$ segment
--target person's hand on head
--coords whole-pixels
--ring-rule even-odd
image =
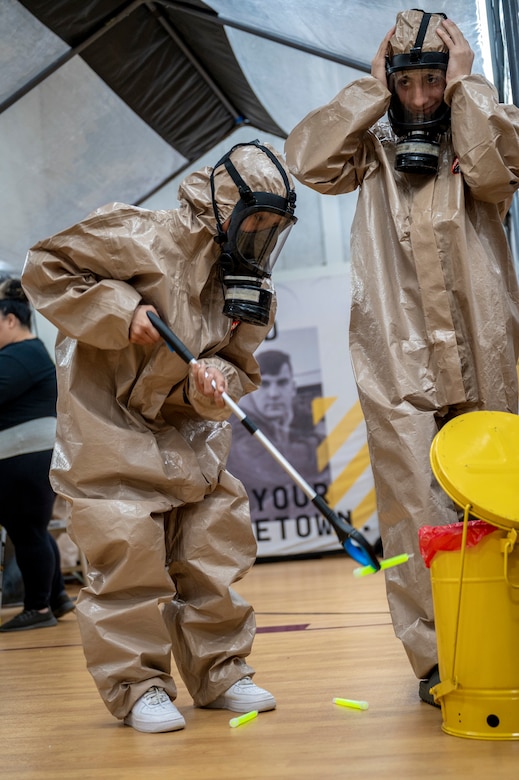
[[[157,330],[153,326],[148,317],[146,312],[150,311],[154,313],[158,316],[158,312],[153,305],[139,305],[135,310],[129,328],[129,341],[134,344],[143,345],[149,345],[157,342],[161,337]]]
[[[381,43],[371,63],[371,75],[376,78],[387,88],[386,63],[386,57],[388,53],[390,39],[394,33],[396,28],[394,25],[388,32]]]
[[[474,57],[474,53],[469,44],[456,24],[449,19],[444,19],[438,27],[436,32],[438,36],[448,48],[449,57],[446,75],[446,83],[458,77],[471,74]]]

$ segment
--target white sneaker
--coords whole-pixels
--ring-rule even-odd
[[[185,720],[163,689],[158,687],[152,687],[139,698],[128,715],[124,719],[124,723],[139,731],[151,733],[164,732],[179,730],[185,727]]]
[[[276,700],[269,692],[255,685],[250,676],[246,676],[234,684],[216,699],[205,706],[206,708],[219,709],[225,709],[241,713],[245,713],[254,710],[261,712],[271,710],[276,708]]]

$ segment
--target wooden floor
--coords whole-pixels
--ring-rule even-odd
[[[179,780],[243,780],[295,778],[315,779],[369,777],[393,780],[436,778],[488,780],[511,779],[519,776],[519,741],[471,740],[443,733],[441,710],[419,702],[416,681],[389,621],[382,574],[355,579],[351,572],[356,565],[346,554],[318,559],[258,564],[236,588],[256,607],[258,630],[251,661],[257,672],[255,682],[270,689],[277,699],[278,709],[237,728],[229,727],[230,712],[195,709],[180,679],[177,703],[188,724],[183,731],[164,734],[143,734],[122,725],[106,711],[85,667],[75,615],[62,618],[56,627],[0,636],[0,776],[5,780],[151,780],[170,777]],[[333,697],[368,700],[368,711],[349,710],[332,704]],[[6,609],[1,613],[4,620],[20,610]]]

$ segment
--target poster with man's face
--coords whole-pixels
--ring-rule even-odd
[[[336,512],[361,529],[368,520],[377,527],[371,471],[367,457],[366,435],[349,360],[347,331],[348,325],[349,287],[347,277],[331,277],[293,281],[288,286],[277,284],[278,310],[275,327],[255,354],[260,366],[262,387],[240,400],[240,407],[313,490],[324,497]],[[232,418],[233,441],[227,465],[228,470],[242,481],[248,493],[253,527],[258,544],[258,558],[299,555],[341,549],[334,531],[302,489],[255,437],[236,418]]]

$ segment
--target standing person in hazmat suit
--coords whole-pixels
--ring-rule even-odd
[[[38,243],[28,254],[22,281],[36,308],[57,326],[58,430],[51,476],[55,488],[71,505],[70,531],[89,563],[88,583],[78,596],[77,613],[87,664],[109,712],[140,731],[155,732],[183,729],[186,721],[173,704],[177,690],[170,671],[172,650],[179,672],[196,706],[244,711],[275,709],[275,697],[252,682],[253,669],[246,663],[256,630],[253,609],[231,588],[254,564],[256,550],[245,489],[225,468],[231,439],[230,414],[222,399],[223,390],[236,399],[258,387],[261,378],[253,353],[273,325],[276,298],[270,276],[279,249],[294,222],[295,193],[280,155],[270,146],[254,142],[237,145],[214,166],[189,175],[180,185],[178,210],[150,211],[118,203],[99,209],[80,223]],[[190,368],[165,345],[146,314],[157,313],[201,361]]]
[[[407,565],[386,570],[386,587],[393,624],[419,681],[420,698],[434,704],[430,688],[438,682],[437,655],[430,577],[419,552],[418,529],[424,525],[440,525],[458,521],[458,513],[431,473],[429,458],[431,444],[441,425],[457,414],[478,410],[518,411],[517,362],[519,347],[519,290],[502,222],[519,184],[519,108],[499,103],[495,88],[481,75],[471,75],[474,54],[458,27],[443,15],[414,10],[398,13],[395,27],[385,36],[372,62],[371,74],[347,85],[329,104],[310,113],[291,133],[286,143],[287,163],[295,177],[320,193],[337,194],[360,189],[351,240],[352,299],[350,329],[351,358],[365,420],[385,558],[405,552],[414,554]],[[387,110],[389,122],[379,122]]]

